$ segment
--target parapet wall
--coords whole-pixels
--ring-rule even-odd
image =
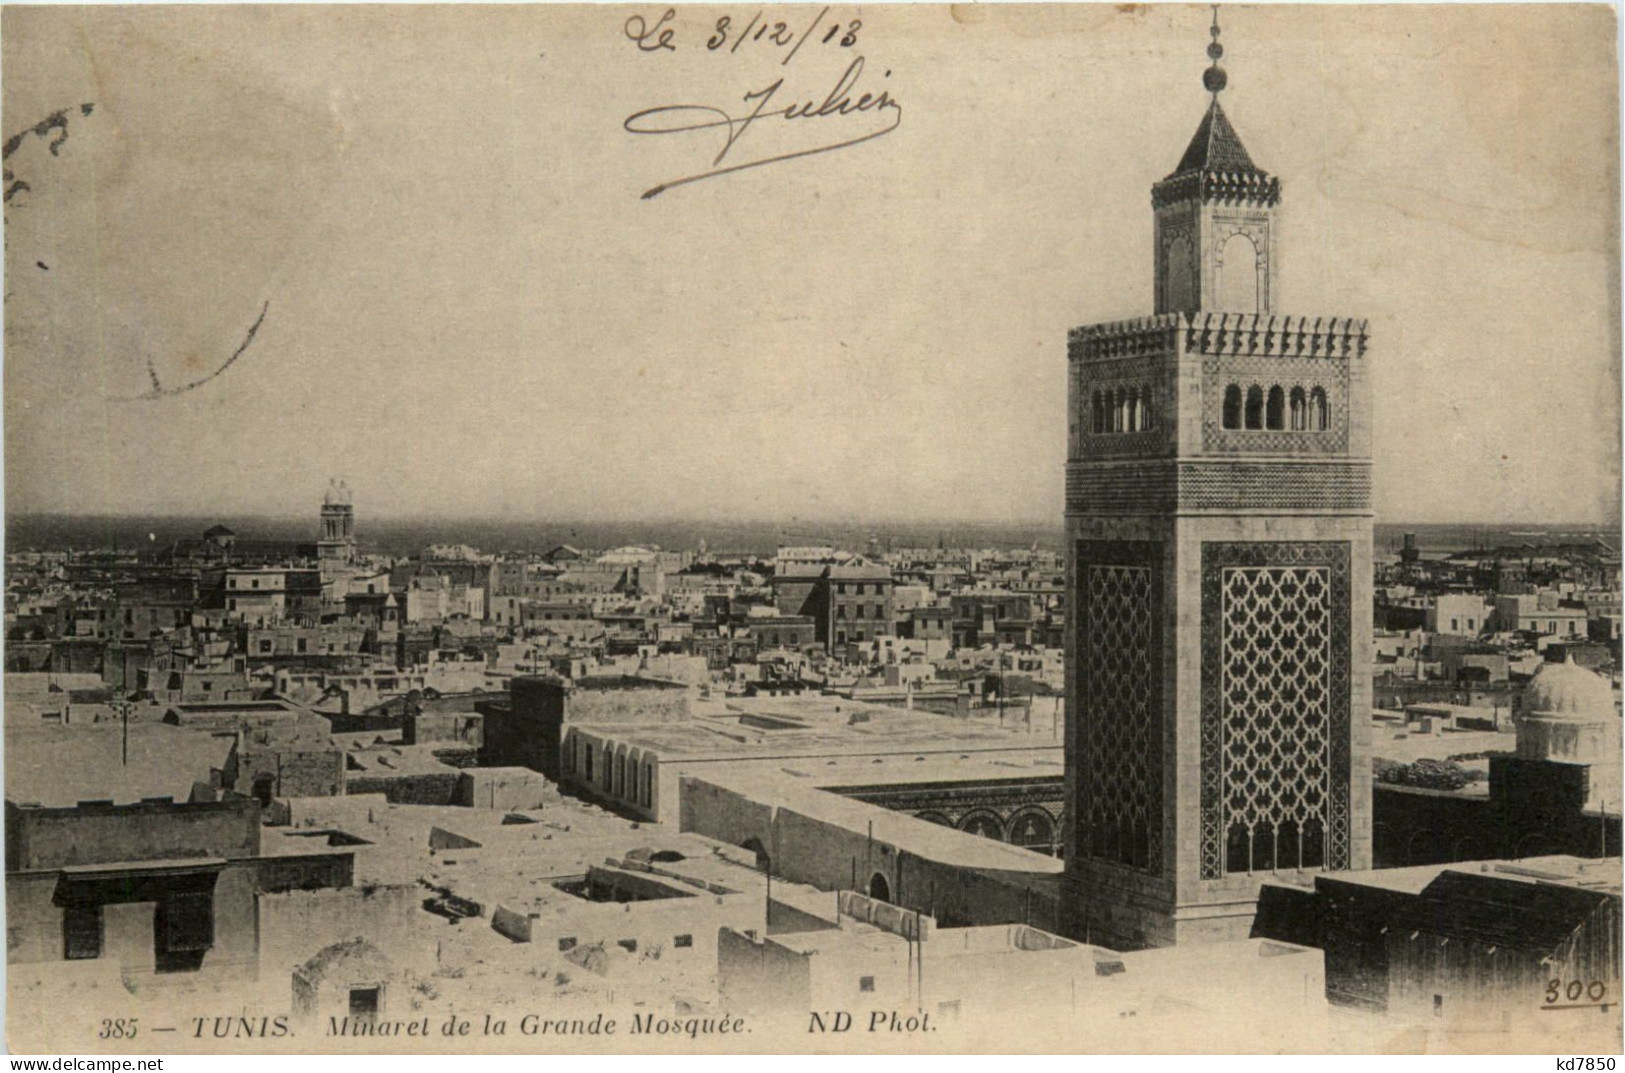
[[[689,719],[691,708],[690,690],[665,686],[628,686],[609,690],[579,688],[569,694],[566,704],[566,721],[572,723],[652,723],[681,722]]]
[[[29,808],[6,802],[6,870],[15,871],[123,861],[202,857],[249,857],[259,853],[259,803],[240,797],[223,801],[192,804],[154,801],[128,805],[84,803],[72,808]]]
[[[387,950],[398,963],[410,964],[432,955],[432,948],[418,949],[412,937],[433,934],[420,906],[423,890],[414,886],[356,886],[336,890],[300,891],[262,895],[259,899],[260,970],[262,980],[291,975],[294,969],[327,946],[360,936]]]
[[[1207,355],[1249,355],[1334,358],[1356,358],[1364,355],[1367,343],[1367,320],[1343,317],[1312,317],[1257,314],[1199,312],[1190,317],[1184,326],[1186,352]]]

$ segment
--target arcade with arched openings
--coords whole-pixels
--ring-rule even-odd
[[[1065,845],[1064,814],[1064,778],[1048,777],[987,783],[889,784],[844,787],[834,790],[843,796],[869,803],[944,827],[1006,843],[1051,856],[1061,856]]]
[[[989,810],[976,810],[961,818],[957,826],[959,830],[969,834],[990,838],[996,841],[1005,841],[1005,826],[998,814]]]
[[[1323,432],[1330,431],[1330,411],[1326,389],[1316,386],[1306,389],[1300,385],[1245,385],[1231,383],[1224,387],[1220,413],[1221,427],[1226,430],[1262,431]]]

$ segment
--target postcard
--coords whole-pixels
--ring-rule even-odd
[[[1617,1053],[1621,1046],[1620,128],[1615,10],[1603,5],[9,5],[3,13],[6,1045],[33,1054],[960,1053]]]

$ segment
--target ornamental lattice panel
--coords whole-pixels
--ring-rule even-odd
[[[1350,641],[1349,544],[1342,542],[1204,543],[1202,557],[1201,877],[1207,879],[1279,868],[1348,868],[1350,850]]]
[[[1077,574],[1081,609],[1076,666],[1080,704],[1077,750],[1079,766],[1076,845],[1080,854],[1160,875],[1162,834],[1162,768],[1160,544],[1146,542],[1081,542],[1078,546]]]

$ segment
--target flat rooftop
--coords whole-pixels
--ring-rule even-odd
[[[119,806],[167,796],[180,804],[188,801],[195,782],[209,783],[212,770],[223,770],[234,745],[232,738],[153,722],[131,723],[128,729],[128,759],[126,763],[123,728],[117,722],[5,729],[5,798],[14,804],[56,808],[72,807],[83,801],[110,801]]]
[[[1052,953],[1063,951],[1081,958],[1115,959],[1119,956],[1110,950],[1068,940],[1019,923],[933,929],[923,944],[926,957],[940,964],[943,959],[999,953]],[[885,950],[889,945],[906,941],[897,932],[843,914],[836,927],[804,932],[773,934],[768,940],[796,953],[821,953],[844,957],[863,952]],[[1036,942],[1022,943],[1023,932],[1034,936]]]
[[[1064,745],[1045,741],[1028,751],[982,751],[929,753],[915,756],[897,755],[882,757],[854,756],[820,759],[815,763],[764,761],[760,766],[801,782],[841,791],[875,788],[918,787],[941,784],[1017,782],[1038,779],[1065,779]]]
[[[1405,729],[1393,723],[1374,723],[1372,734],[1372,756],[1376,758],[1405,763],[1423,759],[1445,760],[1450,757],[1466,754],[1515,751],[1516,738],[1509,721],[1509,726],[1505,731],[1441,729],[1438,733],[1424,734]],[[1483,719],[1493,718],[1493,710],[1487,708],[1477,710]]]
[[[1050,752],[1059,755],[1063,743],[1048,723],[1032,726],[1008,718],[1002,727],[993,715],[972,718],[943,715],[828,696],[761,696],[694,702],[690,719],[676,723],[578,723],[571,726],[626,744],[655,751],[663,762],[782,758],[865,756],[911,753],[924,757],[934,753],[954,758],[987,751]]]
[[[726,768],[692,778],[770,807],[788,809],[801,816],[873,838],[920,857],[943,864],[986,871],[1025,873],[1034,876],[1059,875],[1065,868],[1062,860],[992,839],[968,833],[846,797],[813,786],[788,783],[781,774]]]
[[[350,744],[344,751],[346,767],[350,778],[382,777],[458,773],[459,769],[446,764],[433,754],[436,746],[444,750],[449,743],[406,745],[394,743],[371,745]]]
[[[262,853],[309,852],[312,834],[361,840],[354,848],[356,884],[426,882],[482,904],[488,917],[497,904],[540,915],[567,912],[591,904],[555,885],[630,858],[648,862],[654,867],[735,892],[761,889],[766,879],[755,867],[755,853],[669,827],[627,820],[592,805],[564,798],[540,810],[505,811],[452,806],[387,804],[380,795],[361,795],[355,798],[305,798],[294,801],[295,826],[265,828]],[[689,886],[684,893],[705,893]]]
[[[43,698],[50,694],[65,694],[71,691],[86,691],[111,689],[110,685],[98,674],[42,672],[6,672],[3,681],[4,694],[7,702],[34,697]]]
[[[1513,860],[1487,860],[1443,863],[1397,868],[1325,873],[1324,879],[1408,894],[1418,894],[1444,871],[1488,873],[1503,878],[1558,884],[1619,894],[1622,889],[1622,861],[1619,857],[1588,859],[1564,854]]]

